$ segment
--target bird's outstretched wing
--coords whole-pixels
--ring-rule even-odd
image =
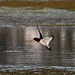
[[[49,37],[47,37],[43,38],[43,42],[48,46],[50,45],[48,44],[52,41],[53,37],[51,36]]]
[[[40,39],[43,39],[43,37],[38,27],[37,25],[37,27],[38,31],[40,35]]]

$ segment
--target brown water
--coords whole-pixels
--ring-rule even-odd
[[[33,42],[29,41],[34,37],[39,37],[38,30],[37,32],[36,26],[27,26],[29,27],[23,26],[1,26],[0,29],[0,65],[23,65],[25,66],[30,65],[34,66],[32,65],[41,66],[58,66],[71,67],[75,67],[75,27],[51,27],[47,26],[49,27],[44,26],[40,27],[39,25],[39,27],[44,37],[52,35],[54,35],[54,41],[50,43],[51,48],[52,46],[52,51],[47,50],[47,49],[38,43],[34,41]]]

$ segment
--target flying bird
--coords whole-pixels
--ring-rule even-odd
[[[37,25],[37,29],[40,35],[40,37],[38,38],[34,38],[31,40],[29,41],[33,41],[34,40],[39,43],[46,47],[48,50],[52,50],[50,46],[49,47],[50,42],[54,39],[54,36],[52,34],[50,37],[46,37],[44,39],[38,27]]]

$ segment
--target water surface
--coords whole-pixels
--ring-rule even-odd
[[[39,37],[39,36],[36,26],[27,26],[29,27],[23,26],[1,26],[0,29],[0,65],[27,65],[25,66],[29,65],[34,66],[32,65],[41,66],[54,66],[71,67],[75,67],[75,27],[48,27],[50,26],[46,27],[47,26],[43,27],[44,26],[40,27],[39,25],[39,27],[44,37],[52,35],[54,35],[55,38],[54,38],[53,42],[50,43],[51,48],[52,46],[52,51],[47,50],[47,49],[38,43],[34,41],[32,43],[30,40],[35,37]]]
[[[31,7],[18,7],[14,8],[13,6],[13,8],[9,7],[0,7],[0,25],[18,25],[16,24],[21,25],[72,25],[70,26],[75,25],[75,11],[70,11],[63,9],[58,9],[48,8],[38,9],[34,9]]]

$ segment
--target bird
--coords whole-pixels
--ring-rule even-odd
[[[39,39],[38,37],[37,39],[36,37],[29,41],[33,41],[34,40],[47,48],[47,50],[52,50],[50,46],[49,47],[50,42],[54,39],[54,35],[52,35],[49,37],[44,37],[43,39],[42,33],[40,31],[39,27],[37,25],[37,29],[40,35]]]

